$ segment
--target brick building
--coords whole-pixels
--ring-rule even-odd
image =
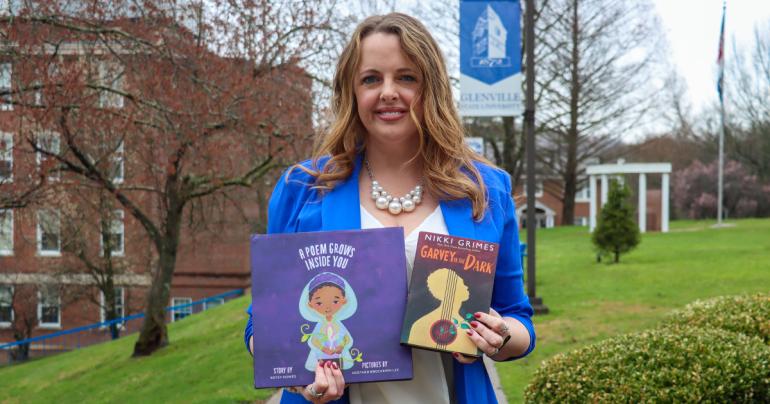
[[[548,228],[565,225],[562,219],[562,211],[563,207],[562,198],[563,187],[561,181],[556,179],[546,179],[536,182],[536,219],[540,228]],[[589,208],[589,193],[587,187],[580,189],[576,195],[575,206],[575,222],[570,225],[588,226]],[[514,191],[514,197],[516,204],[519,227],[523,229],[526,225],[526,194],[524,185],[520,185]]]
[[[119,91],[88,91],[96,87],[89,84],[81,93],[94,99],[75,116],[88,131],[102,136],[96,122],[120,121],[120,117],[135,117],[141,107],[122,94],[146,87],[162,70],[153,68],[152,60],[140,59],[130,70],[108,60],[106,51],[96,43],[62,36],[54,49],[43,47],[39,54],[18,56],[27,31],[25,26],[0,26],[6,34],[13,31],[20,44],[4,44],[0,56],[0,199],[35,189],[37,196],[24,206],[0,206],[0,343],[104,321],[104,296],[95,286],[98,275],[88,270],[88,262],[111,268],[118,317],[141,312],[158,258],[142,224],[110,195],[63,169],[47,154],[70,153],[57,122],[46,115],[46,106],[71,96],[72,87],[60,84],[66,80],[77,82],[80,75],[90,72],[94,81]],[[183,225],[168,305],[179,305],[250,285],[248,235],[259,228],[260,204],[264,204],[249,187],[227,194],[234,203],[207,196],[186,207],[184,213],[189,219]],[[256,80],[254,70],[243,60],[206,55],[235,84],[252,88],[259,97],[255,103],[238,106],[262,113],[261,102],[280,108],[282,113],[254,117],[269,130],[312,134],[310,82],[301,69],[289,66],[269,73],[267,79]],[[137,126],[125,125],[116,141],[95,141],[91,163],[106,165],[111,183],[128,193],[152,180],[146,173],[167,169],[162,141],[148,148],[147,139],[135,132]],[[266,143],[242,144],[207,143],[209,148],[223,148],[230,155],[227,164],[235,170],[250,163],[264,149],[278,149],[272,140]],[[189,90],[175,83],[159,90],[169,100],[192,98]],[[300,105],[280,106],[284,98],[275,88],[302,94]],[[310,147],[309,138],[290,140],[292,153],[307,153]],[[127,31],[141,29],[142,20],[128,19],[111,24]],[[137,205],[147,212],[153,212],[158,201],[150,197],[136,197]],[[173,39],[183,43],[193,39],[183,27],[176,27]],[[119,59],[133,64],[134,49],[119,50]],[[82,337],[85,344],[90,339],[102,339],[110,330],[103,329]],[[192,313],[190,308],[169,313],[170,322]],[[48,61],[43,70],[29,68],[30,60]],[[298,156],[282,150],[278,155],[294,161]],[[193,162],[199,164],[209,158],[206,154]],[[259,86],[274,85],[261,91]],[[209,302],[204,309],[220,302]],[[75,74],[72,65],[82,70]]]

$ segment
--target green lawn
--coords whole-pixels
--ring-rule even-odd
[[[200,314],[192,316],[168,326],[172,344],[149,358],[135,359],[130,358],[136,336],[134,335],[112,342],[15,366],[0,368],[0,403],[23,403],[142,402],[158,403],[175,402],[245,402],[264,401],[271,395],[272,390],[254,390],[251,380],[252,374],[249,357],[245,350],[242,340],[245,311],[250,298],[243,297]]]
[[[642,242],[636,250],[620,258],[622,263],[614,265],[597,264],[591,248],[590,238],[585,228],[559,228],[540,231],[538,235],[537,293],[550,310],[550,314],[534,317],[538,340],[536,350],[525,359],[497,365],[503,387],[510,402],[522,402],[524,388],[541,362],[553,356],[611,336],[638,331],[656,326],[666,313],[698,299],[722,295],[740,294],[770,290],[770,220],[742,220],[733,222],[736,227],[715,229],[710,227],[712,222],[673,222],[670,233],[651,233],[643,235]]]
[[[523,360],[497,365],[505,392],[511,402],[521,402],[523,390],[532,374],[542,361],[554,355],[618,334],[638,331],[655,326],[665,313],[699,298],[770,290],[770,220],[744,220],[732,228],[712,229],[704,222],[674,222],[669,234],[645,234],[638,249],[623,257],[618,265],[596,264],[586,228],[562,228],[541,231],[538,236],[538,292],[552,313],[535,318],[539,344],[536,351]],[[129,358],[135,338],[130,336],[117,341],[21,365],[0,368],[0,402],[222,402],[261,401],[270,396],[271,390],[252,390],[250,362],[241,342],[246,297],[170,325],[171,345],[149,358],[133,359]]]

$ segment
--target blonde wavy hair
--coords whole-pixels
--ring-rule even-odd
[[[354,82],[359,67],[362,40],[373,33],[393,34],[399,37],[402,49],[419,70],[422,76],[421,91],[410,106],[410,116],[418,130],[420,140],[418,152],[414,157],[423,159],[423,187],[438,198],[450,200],[468,198],[472,201],[474,219],[481,220],[487,205],[486,187],[473,162],[478,161],[493,165],[475,153],[465,144],[463,127],[455,107],[444,60],[438,45],[421,22],[410,16],[399,13],[391,13],[386,15],[369,17],[359,24],[340,56],[333,81],[332,110],[335,118],[328,131],[314,148],[312,169],[295,165],[315,178],[314,189],[329,190],[352,174],[357,153],[364,151],[364,141],[365,130],[357,113]],[[423,121],[418,119],[413,108],[422,101]],[[319,159],[326,156],[330,158],[320,170]]]

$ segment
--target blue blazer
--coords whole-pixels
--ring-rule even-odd
[[[449,234],[457,236],[499,243],[500,247],[493,289],[491,307],[503,316],[516,318],[526,327],[530,335],[530,345],[522,357],[531,352],[535,345],[535,334],[531,318],[533,310],[524,291],[516,214],[512,198],[510,177],[506,172],[480,163],[476,164],[488,191],[488,208],[481,221],[475,221],[472,216],[472,203],[467,199],[439,202]],[[268,214],[268,233],[282,233],[360,229],[360,205],[358,179],[363,157],[359,155],[356,160],[353,172],[350,177],[322,195],[308,186],[314,178],[297,169],[293,170],[289,179],[285,173],[276,185],[270,200]],[[482,361],[478,361],[466,366],[454,360],[454,385],[458,403],[497,403],[494,391]],[[307,403],[302,396],[284,391],[280,403]],[[246,348],[252,334],[251,306],[248,308],[249,317],[244,334]],[[348,402],[346,394],[339,402]],[[309,168],[310,160],[301,164]],[[320,166],[326,163],[327,159],[321,159]]]

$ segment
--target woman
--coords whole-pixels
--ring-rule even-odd
[[[500,243],[500,248],[490,313],[476,313],[468,336],[490,358],[500,361],[522,357],[534,349],[535,335],[530,318],[533,313],[523,288],[518,235],[509,176],[475,154],[465,145],[462,125],[455,108],[443,58],[435,41],[420,22],[404,14],[393,13],[368,18],[359,25],[340,57],[333,84],[333,108],[336,118],[311,160],[297,165],[288,171],[277,184],[270,201],[268,217],[268,233],[276,233],[400,226],[404,229],[409,274],[413,264],[418,232],[428,231]],[[495,402],[494,392],[482,362],[459,354],[452,355],[414,349],[414,379],[409,381],[356,384],[345,390],[343,374],[334,363],[319,362],[314,383],[282,393],[282,402],[367,402],[481,403]],[[250,352],[253,342],[250,318],[244,336]]]

